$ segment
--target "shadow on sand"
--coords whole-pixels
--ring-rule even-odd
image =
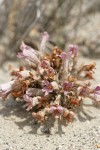
[[[42,133],[47,135],[48,137],[51,133],[51,128],[53,128],[55,124],[55,118],[51,117],[46,120],[44,124],[41,124],[34,121],[32,117],[31,112],[27,112],[22,106],[24,105],[18,102],[15,102],[15,104],[9,106],[9,101],[3,103],[1,100],[0,105],[1,103],[0,108],[0,115],[5,118],[10,119],[11,119],[11,116],[15,116],[15,118],[17,119],[13,120],[15,124],[20,128],[18,129],[22,129],[23,130],[25,126],[28,126],[32,129],[27,133],[32,134],[38,134],[38,130],[42,125],[42,130],[41,128]],[[77,118],[80,122],[84,122],[88,120],[89,120],[89,121],[95,118],[96,117],[94,117],[88,114],[91,114],[91,112],[89,113],[86,112],[83,107],[84,105],[82,105],[79,109],[77,113],[77,117],[79,118]],[[57,121],[58,123],[56,135],[57,134],[61,135],[66,133],[63,130],[62,126],[67,126],[66,122],[64,122],[66,121],[59,118],[58,119]],[[92,104],[88,105],[86,105],[85,103],[85,107],[90,108],[88,107],[93,107],[93,105]],[[88,111],[90,110],[92,109],[88,109]]]

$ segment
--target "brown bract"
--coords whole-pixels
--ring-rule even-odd
[[[85,98],[90,98],[93,103],[100,102],[100,86],[92,87],[91,88],[90,80],[94,79],[93,76],[94,71],[96,64],[97,63],[92,63],[88,65],[81,65],[81,67],[78,67],[78,47],[75,45],[70,44],[67,52],[66,52],[56,47],[52,50],[50,54],[45,53],[45,45],[48,38],[49,37],[47,33],[45,32],[40,48],[40,52],[36,52],[35,49],[34,49],[22,42],[21,48],[21,52],[18,55],[19,58],[24,61],[26,68],[22,66],[17,69],[15,67],[15,69],[10,66],[11,70],[11,75],[13,76],[13,80],[5,84],[1,84],[0,87],[0,96],[4,98],[5,98],[9,95],[13,96],[15,100],[17,99],[21,102],[23,98],[24,105],[26,109],[27,110],[31,110],[33,111],[32,115],[34,119],[35,119],[39,122],[44,122],[47,118],[51,116],[55,117],[56,116],[58,117],[66,120],[66,122],[72,122],[73,119],[75,114],[74,112],[79,109],[80,105],[82,105],[81,101],[84,101]]]

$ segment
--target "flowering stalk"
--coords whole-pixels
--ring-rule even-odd
[[[66,120],[66,121],[71,122],[75,115],[75,111],[82,105],[81,101],[84,101],[85,98],[90,98],[93,103],[99,103],[100,101],[100,87],[99,85],[95,87],[91,87],[90,80],[94,79],[93,76],[94,71],[95,67],[96,64],[94,63],[87,65],[82,65],[78,68],[77,64],[78,58],[78,47],[75,45],[69,45],[68,52],[64,52],[64,51],[56,47],[52,50],[51,54],[45,54],[46,45],[47,39],[48,41],[49,36],[47,32],[46,31],[43,35],[42,41],[40,45],[40,51],[37,51],[27,45],[23,42],[22,43],[20,47],[21,51],[17,56],[22,59],[23,59],[25,63],[28,68],[22,67],[22,66],[17,69],[11,71],[11,75],[13,76],[13,80],[7,83],[3,84],[0,85],[0,96],[4,99],[11,95],[16,100],[22,101],[22,99],[24,103],[24,107],[29,111],[31,109],[33,118],[40,122],[45,122],[46,118],[51,116],[55,117],[56,116]],[[32,110],[35,108],[36,112]]]

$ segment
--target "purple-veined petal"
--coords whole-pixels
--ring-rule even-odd
[[[18,58],[24,58],[26,57],[22,54],[24,53],[19,52],[17,55]]]
[[[23,59],[28,60],[36,64],[40,63],[40,61],[38,57],[39,55],[39,53],[29,46],[27,45],[23,42],[22,43],[20,47],[21,51],[22,52],[18,53],[17,57],[20,58],[25,58]]]
[[[28,51],[29,51],[33,53],[38,56],[39,56],[39,54],[36,50],[31,47],[27,45],[22,41],[20,48],[21,51],[25,51],[23,50]]]
[[[37,64],[40,62],[38,57],[33,53],[29,50],[23,50],[23,55],[28,59],[31,61],[36,63]]]

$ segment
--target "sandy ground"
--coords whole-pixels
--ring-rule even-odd
[[[3,103],[1,100],[0,105],[0,150],[99,150],[100,148],[100,108],[93,107],[93,106],[90,101],[85,101],[84,105],[78,113],[78,118],[71,124],[67,125],[59,119],[55,120],[52,119],[43,125],[37,124],[33,121],[30,113],[26,112],[27,111],[22,108],[22,106],[17,103],[13,103],[13,100],[8,100],[10,101]],[[7,73],[7,63],[0,71],[0,83],[2,83],[9,80],[10,79]],[[97,64],[97,68],[95,74],[96,80],[93,84],[97,83],[98,85],[100,82],[100,69],[99,71],[100,61],[96,60]],[[82,59],[83,62],[91,62],[91,60],[87,59]],[[18,65],[15,62],[14,65]],[[50,134],[47,133],[50,132]]]

